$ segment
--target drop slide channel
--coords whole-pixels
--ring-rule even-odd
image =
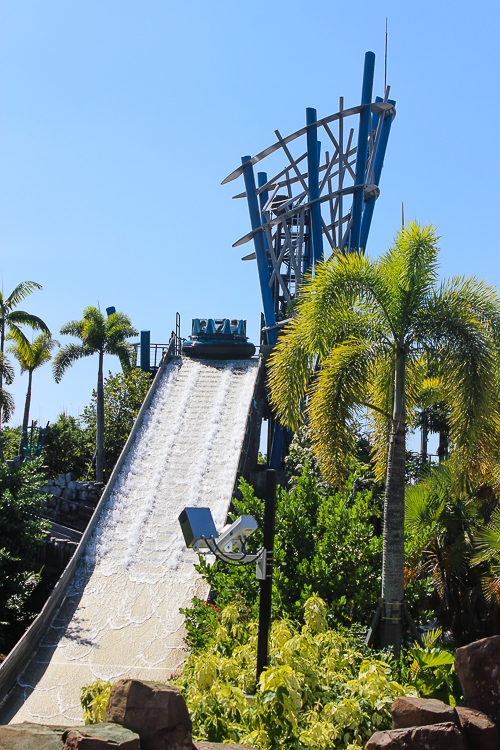
[[[259,360],[204,361],[172,356],[170,350],[162,363],[118,463],[77,550],[39,616],[0,667],[0,723],[83,724],[79,689],[97,679],[113,681],[128,677],[165,681],[182,668],[184,625],[179,609],[188,606],[193,596],[206,597],[208,589],[193,567],[198,558],[185,548],[177,518],[184,506],[210,506],[217,528],[224,526],[235,483],[252,403],[258,380]]]

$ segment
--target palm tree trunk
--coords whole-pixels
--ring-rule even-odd
[[[24,446],[23,435],[28,433],[27,432],[29,420],[29,415],[31,398],[32,382],[32,376],[33,372],[30,368],[28,371],[28,387],[26,396],[24,413],[23,420],[21,437],[19,447],[19,455],[23,457],[24,450]]]
[[[399,345],[397,351],[395,367],[395,383],[393,416],[388,455],[386,487],[384,505],[383,564],[382,577],[382,610],[381,647],[393,646],[395,655],[399,658],[402,636],[401,606],[404,594],[404,537],[405,463],[405,376],[406,352],[403,345]]]
[[[103,379],[103,351],[99,351],[99,364],[97,388],[97,411],[96,434],[96,479],[99,483],[103,481],[104,440],[104,402]]]

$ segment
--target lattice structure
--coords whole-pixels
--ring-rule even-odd
[[[242,259],[257,259],[262,292],[266,327],[270,343],[275,343],[277,322],[286,317],[286,305],[298,294],[305,272],[314,271],[315,263],[327,257],[333,248],[339,248],[346,252],[363,252],[366,247],[374,206],[379,194],[379,184],[391,125],[395,115],[395,102],[389,99],[388,85],[383,98],[377,97],[372,103],[372,95],[375,55],[369,51],[365,57],[361,105],[344,110],[344,100],[340,97],[339,112],[319,120],[315,109],[306,109],[306,126],[285,138],[276,130],[276,143],[255,156],[242,158],[242,165],[226,178],[224,184],[244,175],[245,192],[234,197],[247,197],[252,230],[233,245],[237,247],[253,239],[256,251]],[[253,166],[276,152],[281,152],[286,158],[285,166],[270,178],[265,172],[258,172],[256,186]]]

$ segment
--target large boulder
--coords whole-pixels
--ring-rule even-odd
[[[464,702],[467,707],[475,709],[484,713],[500,728],[500,636],[495,636],[483,639],[457,649],[455,664],[457,674],[463,690]]]
[[[63,746],[62,736],[66,729],[65,727],[53,726],[47,726],[25,722],[20,724],[4,725],[0,726],[0,750],[62,750]]]
[[[469,750],[458,727],[454,723],[449,722],[433,725],[390,730],[375,733],[365,745],[365,750]]]
[[[402,696],[395,699],[391,707],[391,711],[393,722],[393,729],[421,726],[450,722],[457,723],[457,717],[453,708],[439,700],[433,699],[429,699],[407,696]]]
[[[111,689],[106,712],[106,721],[119,724],[140,735],[141,750],[196,750],[192,740],[192,724],[186,704],[178,689],[172,686],[156,682],[127,679],[116,682]]]
[[[500,750],[500,737],[498,727],[483,713],[473,709],[462,707],[456,707],[456,712],[462,732],[466,739],[470,747],[474,750]]]
[[[100,723],[81,727],[68,728],[63,734],[62,739],[65,743],[62,750],[141,750],[139,735],[131,731],[120,725],[111,723]]]

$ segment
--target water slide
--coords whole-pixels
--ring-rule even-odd
[[[209,506],[219,529],[224,524],[242,460],[259,373],[259,359],[213,362],[174,357],[170,353],[163,361],[119,461],[77,551],[38,618],[0,668],[0,724],[28,721],[49,724],[81,723],[80,688],[98,679],[113,681],[128,677],[164,681],[182,668],[184,625],[178,608],[188,606],[194,594],[205,598],[208,589],[193,567],[198,557],[185,548],[177,518],[185,506]]]

